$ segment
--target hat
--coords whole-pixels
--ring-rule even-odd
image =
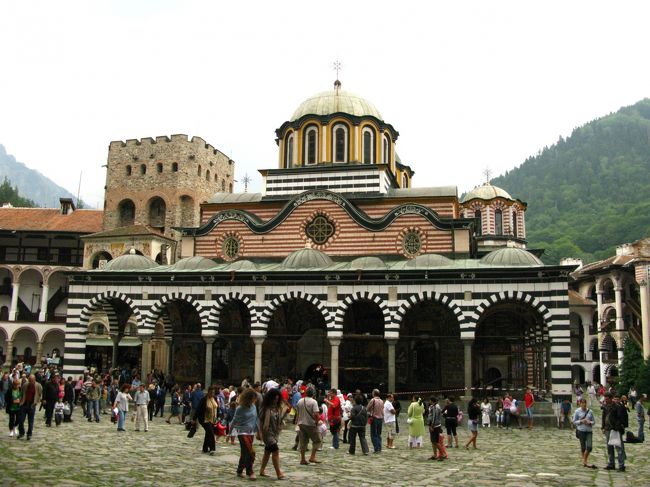
[[[353,397],[353,394],[352,393],[348,393],[346,397],[349,397],[347,398],[352,397]]]

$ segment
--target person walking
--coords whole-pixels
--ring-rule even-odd
[[[587,387],[587,393],[589,398],[588,407],[594,407],[594,406],[597,402],[596,394],[597,394],[596,388],[593,383],[589,383]]]
[[[480,406],[481,410],[481,419],[482,427],[486,428],[490,427],[491,420],[490,416],[491,416],[492,407],[487,396],[486,396]]]
[[[371,441],[373,445],[374,453],[380,453],[382,446],[382,437],[381,439],[384,411],[384,403],[380,397],[380,392],[377,388],[372,391],[372,399],[368,402],[367,409],[370,421],[370,429]]]
[[[445,419],[445,426],[447,437],[447,447],[450,448],[454,446],[458,449],[458,438],[457,431],[459,410],[454,401],[454,397],[451,396],[446,399],[446,404],[442,412],[442,414]]]
[[[201,400],[195,412],[195,419],[200,423],[204,430],[205,434],[202,449],[203,453],[213,455],[216,449],[214,424],[216,423],[218,415],[218,405],[215,396],[215,388],[210,387],[207,392],[207,393]]]
[[[510,416],[513,403],[508,393],[503,396],[503,417],[502,422],[504,428],[508,429],[510,422]]]
[[[348,435],[349,429],[350,415],[353,405],[353,395],[350,393],[348,393],[342,406],[342,419],[344,427],[343,438],[343,443],[348,443]]]
[[[148,407],[150,400],[149,392],[145,389],[145,385],[141,383],[138,388],[134,396],[134,401],[136,406],[136,410],[135,431],[140,431],[140,425],[142,421],[144,427],[144,431],[147,432],[149,424]]]
[[[87,412],[88,422],[92,422],[94,416],[95,423],[100,421],[100,408],[99,403],[101,392],[100,388],[97,383],[97,381],[93,379],[90,385],[86,390]]]
[[[637,437],[640,442],[643,442],[645,438],[644,428],[645,418],[645,412],[644,403],[647,399],[647,395],[643,392],[636,402],[634,407],[638,424],[638,430]]]
[[[307,465],[310,463],[321,463],[316,457],[317,452],[322,444],[321,436],[318,430],[318,422],[320,419],[320,412],[317,401],[313,399],[314,393],[314,389],[310,387],[306,391],[306,397],[300,399],[297,404],[296,408],[297,412],[297,424],[299,428],[299,441],[301,460],[300,465]],[[312,447],[310,458],[307,462],[306,458],[306,452],[308,444],[311,439]]]
[[[5,404],[5,409],[9,419],[9,437],[13,437],[17,435],[17,428],[20,411],[20,405],[22,394],[19,380],[14,380],[11,388],[8,389],[4,396]]]
[[[532,430],[533,426],[533,409],[535,402],[534,396],[531,389],[527,387],[527,390],[524,396],[524,401],[526,414],[528,422],[527,428]]]
[[[40,383],[36,382],[36,378],[34,374],[30,374],[28,380],[21,386],[21,392],[20,413],[18,427],[18,434],[17,439],[21,439],[25,434],[24,423],[26,418],[28,422],[27,437],[28,442],[30,440],[33,433],[34,420],[36,409],[36,405],[42,403],[42,395],[43,391]]]
[[[63,399],[64,403],[68,405],[70,411],[68,415],[64,415],[64,422],[72,422],[72,413],[74,409],[74,401],[75,397],[74,386],[72,376],[69,376],[66,381],[64,387],[64,395]]]
[[[612,393],[608,392],[604,394],[604,402],[602,414],[601,427],[605,436],[608,458],[608,463],[605,470],[615,470],[615,451],[617,454],[619,465],[619,471],[625,471],[625,455],[623,447],[623,439],[622,435],[624,431],[623,420],[620,416],[620,411],[617,405],[613,401],[613,397]]]
[[[235,411],[231,425],[231,436],[237,436],[240,444],[240,456],[237,469],[237,476],[244,479],[244,469],[249,480],[256,480],[253,468],[255,457],[254,441],[258,428],[258,417],[256,405],[257,394],[254,389],[249,387],[243,391],[239,397],[239,404]]]
[[[592,428],[595,423],[595,419],[592,410],[587,408],[587,400],[583,398],[578,405],[580,406],[575,412],[573,419],[573,423],[576,428],[576,435],[580,442],[581,454],[581,459],[584,467],[595,469],[597,468],[594,464],[589,465],[588,458],[592,450]]]
[[[121,390],[117,394],[115,400],[113,404],[113,409],[117,409],[117,431],[125,431],[125,420],[129,405],[129,401],[133,400],[129,393],[130,388],[130,384],[123,384]]]
[[[166,421],[169,424],[171,424],[171,420],[174,416],[178,419],[178,423],[181,424],[182,422],[180,414],[180,407],[181,403],[180,388],[178,385],[174,385],[172,390],[171,399],[171,403],[170,414]]]
[[[366,439],[366,427],[368,420],[368,414],[366,409],[363,405],[364,400],[361,395],[355,395],[352,400],[352,407],[350,413],[349,432],[348,437],[349,445],[348,454],[354,455],[356,450],[356,440],[358,436],[363,455],[369,455],[369,448]]]
[[[393,404],[394,398],[393,394],[388,394],[385,402],[384,403],[384,425],[386,429],[387,433],[387,449],[395,449],[394,442],[396,434],[396,411]]]
[[[480,411],[480,407],[476,398],[472,398],[468,405],[468,426],[471,436],[467,443],[465,445],[465,449],[469,449],[469,445],[472,444],[474,449],[478,448],[476,444],[478,433],[478,426]]]
[[[414,395],[407,411],[407,420],[409,431],[408,443],[410,449],[415,448],[421,448],[423,443],[424,427],[424,419],[423,415],[425,408],[422,399],[415,395]]]
[[[57,375],[52,375],[49,381],[45,383],[45,385],[43,388],[43,397],[45,412],[46,427],[51,427],[53,418],[54,408],[58,398],[59,388]]]
[[[435,460],[442,461],[449,457],[444,446],[444,441],[441,441],[442,429],[442,412],[440,407],[438,404],[438,400],[434,395],[430,399],[426,421],[429,427],[430,439],[433,451],[430,460]]]
[[[289,410],[283,406],[287,403],[283,400],[281,392],[277,389],[270,389],[264,396],[261,411],[259,417],[259,429],[264,445],[264,454],[261,462],[259,474],[260,477],[268,477],[265,470],[270,458],[278,480],[283,480],[285,476],[280,467],[279,446],[279,436],[282,428],[283,420]]]
[[[328,409],[327,414],[327,418],[329,422],[329,428],[332,435],[332,449],[339,449],[339,435],[342,419],[342,411],[340,399],[338,398],[336,389],[331,389],[326,397],[324,401]]]

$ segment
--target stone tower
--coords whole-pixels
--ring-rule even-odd
[[[201,203],[207,202],[215,192],[233,192],[234,161],[198,136],[188,140],[187,135],[177,134],[170,137],[165,136],[111,142],[109,146],[105,195],[103,229],[108,230],[135,225],[147,225],[156,229],[168,237],[175,238],[172,227],[185,226],[195,226],[199,224]]]

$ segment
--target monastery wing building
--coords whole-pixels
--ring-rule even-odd
[[[377,387],[397,391],[445,390],[469,393],[471,387],[494,387],[551,389],[555,400],[570,395],[571,369],[568,279],[575,266],[546,266],[526,246],[525,218],[526,204],[487,182],[460,198],[455,187],[412,187],[415,164],[401,160],[396,151],[399,134],[370,101],[341,89],[338,80],[333,89],[306,99],[276,131],[278,166],[260,170],[264,182],[261,193],[232,193],[234,162],[201,139],[178,136],[110,143],[102,230],[80,236],[84,244],[83,268],[70,269],[65,330],[64,373],[78,376],[88,367],[130,366],[147,372],[154,368],[173,373],[177,381],[238,383],[245,377],[307,377],[324,369],[333,388]]]

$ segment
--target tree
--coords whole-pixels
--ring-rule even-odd
[[[641,350],[634,340],[628,339],[624,347],[622,363],[621,364],[617,385],[617,392],[620,394],[627,394],[631,387],[634,386],[639,387],[638,382],[641,376],[644,366],[644,362]]]

